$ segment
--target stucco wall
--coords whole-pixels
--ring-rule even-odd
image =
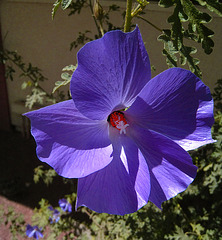
[[[49,80],[42,85],[50,92],[56,81],[60,80],[61,70],[64,66],[76,63],[76,50],[69,52],[70,43],[78,36],[78,32],[86,30],[96,31],[89,9],[84,9],[80,15],[76,15],[68,16],[68,10],[62,11],[60,8],[57,12],[54,20],[51,19],[51,15],[52,3],[55,1],[45,0],[2,0],[0,8],[1,12],[0,18],[1,23],[2,35],[4,39],[3,44],[3,48],[11,50],[17,50],[26,62],[31,62],[33,66],[37,66],[42,69],[43,73]],[[208,56],[203,53],[203,49],[199,48],[197,56],[201,61],[200,67],[203,72],[203,80],[212,90],[216,80],[222,77],[222,43],[221,39],[222,33],[222,19],[214,15],[214,21],[208,25],[215,31],[214,41],[215,45],[213,53]],[[159,32],[155,29],[146,23],[138,20],[137,22],[139,26],[150,57],[151,63],[155,66],[156,70],[153,74],[153,76],[166,69],[165,57],[161,54],[163,43],[156,41]],[[24,106],[17,102],[25,98],[27,92],[21,90],[22,79],[16,78],[14,82],[7,81],[12,123],[17,126],[21,126],[21,113],[28,111]],[[161,28],[170,28],[166,20],[173,8],[165,9],[159,7],[154,3],[150,3],[147,9],[147,13],[146,17]],[[119,13],[114,13],[113,18],[114,22],[123,21]],[[112,3],[119,4],[124,10],[125,2],[116,2],[112,1]],[[109,6],[109,1],[100,1],[103,6]]]

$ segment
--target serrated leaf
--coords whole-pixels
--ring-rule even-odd
[[[176,230],[174,234],[169,236],[169,239],[176,240],[190,240],[189,236],[188,236],[184,233],[183,229],[177,226],[176,227],[175,226]]]
[[[190,0],[181,0],[181,1],[183,5],[184,11],[187,15],[189,18],[189,20],[190,22],[188,26],[188,30],[190,30],[192,34],[193,33],[196,31],[198,36],[195,38],[192,39],[196,41],[202,43],[202,47],[204,50],[206,54],[210,54],[212,52],[214,45],[214,43],[212,39],[210,38],[213,36],[214,32],[205,26],[203,23],[207,23],[211,21],[212,18],[211,17],[209,14],[200,12],[192,3]]]
[[[68,74],[70,73],[65,72],[61,74],[61,78],[66,81],[71,81],[71,76],[73,75]]]
[[[62,70],[63,71],[69,71],[74,72],[76,70],[77,66],[78,65],[67,65],[69,66],[65,66]]]
[[[58,0],[53,4],[52,13],[52,19],[54,19],[55,14],[58,9],[59,5],[61,4],[62,0]]]
[[[201,78],[202,74],[199,67],[198,68],[199,61],[200,60],[189,55],[196,52],[196,49],[194,47],[190,47],[184,46],[181,48],[180,54],[184,56],[185,57],[186,57],[187,62],[190,69],[195,75]]]
[[[213,40],[210,38],[213,36],[214,32],[202,24],[198,25],[197,26],[197,31],[199,34],[199,41],[202,42],[202,47],[204,50],[206,54],[210,54],[213,50],[214,44]]]
[[[182,7],[179,3],[175,8],[173,14],[168,18],[168,22],[172,24],[171,37],[171,41],[175,42],[174,43],[174,48],[177,50],[179,50],[181,47],[183,43],[183,32],[184,30],[181,21],[180,17],[184,15],[182,9]],[[183,19],[185,18],[183,17],[182,17]]]
[[[168,37],[166,34],[162,34],[160,35],[159,35],[157,39],[161,41],[166,42],[170,41],[169,35]]]
[[[190,22],[189,21],[188,28],[189,33],[193,33],[196,32],[196,24],[193,24]]]
[[[192,3],[190,0],[181,0],[181,2],[183,6],[184,11],[191,21],[193,21],[199,24],[202,23],[206,23],[210,22],[212,18],[209,14],[200,12]]]
[[[174,53],[173,55],[171,50],[171,52],[166,50],[167,49],[163,49],[162,53],[167,57],[166,61],[169,67],[177,67],[177,59],[174,55]]]
[[[55,92],[56,91],[61,87],[66,85],[70,83],[71,79],[71,75],[66,75],[69,73],[63,73],[61,76],[62,79],[64,79],[64,81],[59,81],[55,82],[55,86],[52,91],[53,95]]]
[[[201,6],[205,6],[211,11],[215,13],[221,17],[222,17],[222,4],[218,2],[220,1],[217,0],[197,0]]]
[[[63,10],[64,10],[69,7],[70,3],[71,5],[72,0],[62,0],[61,6]]]
[[[33,105],[36,103],[38,103],[43,104],[44,98],[46,95],[46,93],[41,90],[37,88],[33,88],[32,91],[33,92],[29,95],[27,95],[25,105],[25,107],[29,107],[27,108],[32,109]]]
[[[172,41],[171,42],[171,37],[165,34],[163,34],[159,36],[158,39],[159,40],[164,42],[164,48],[162,52],[162,54],[166,56],[166,61],[169,67],[177,67],[177,57],[174,55],[179,52],[177,51],[179,50],[176,50]],[[167,32],[167,34],[169,34],[168,30],[163,32]]]
[[[181,55],[180,58],[180,63],[181,65],[185,65],[187,62],[187,58],[183,55]]]

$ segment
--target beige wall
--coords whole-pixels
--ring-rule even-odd
[[[54,20],[51,19],[51,12],[53,0],[1,0],[0,10],[2,37],[6,36],[3,43],[4,49],[17,50],[23,57],[26,62],[31,62],[33,66],[37,66],[42,69],[44,75],[49,79],[43,86],[50,92],[56,81],[60,80],[61,70],[64,66],[76,63],[76,51],[69,52],[70,43],[78,36],[78,32],[86,30],[96,31],[90,12],[86,9],[79,15],[68,16],[68,10],[62,11],[60,8],[57,12]],[[215,45],[214,52],[208,56],[204,54],[201,48],[199,48],[197,56],[201,60],[200,67],[203,72],[203,80],[212,90],[216,80],[222,77],[222,70],[221,66],[222,60],[222,19],[214,15],[214,21],[208,25],[215,31],[214,41]],[[139,26],[151,60],[151,64],[155,65],[156,71],[153,76],[166,69],[165,57],[161,54],[163,43],[155,41],[160,32],[155,29],[146,23],[141,21],[137,21]],[[21,119],[20,114],[27,111],[24,106],[17,102],[25,98],[27,92],[21,90],[21,86],[22,80],[17,78],[14,82],[8,81],[8,89],[12,120],[13,125],[21,126]],[[170,28],[166,20],[172,9],[162,9],[152,2],[148,7],[146,17],[161,28]],[[118,12],[113,15],[113,20],[117,22],[123,21]],[[111,2],[118,4],[124,9],[126,2]],[[102,6],[109,6],[109,1],[101,1]]]

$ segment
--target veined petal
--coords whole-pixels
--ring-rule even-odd
[[[148,166],[144,158],[140,155],[136,146],[130,139],[125,136],[121,136],[118,143],[114,144],[113,161],[103,169],[86,177],[78,179],[78,187],[76,207],[82,206],[86,206],[99,213],[104,212],[111,214],[117,214],[122,215],[134,212],[143,206],[148,202],[150,190],[150,184]]]
[[[176,142],[186,150],[191,150],[208,143],[216,142],[211,138],[211,128],[214,122],[213,113],[213,101],[209,89],[202,81],[189,71],[178,68],[173,68],[165,71],[149,81],[130,108],[126,112],[126,116],[136,122],[140,125],[147,129],[150,129],[160,133],[170,138]]]
[[[59,103],[34,111],[26,113],[25,115],[30,118],[32,127],[31,132],[35,139],[37,145],[36,149],[38,157],[41,161],[46,162],[56,170],[58,174],[68,178],[74,178],[83,177],[88,175],[103,168],[110,163],[112,159],[110,156],[112,152],[112,147],[108,135],[108,123],[105,121],[97,121],[86,118],[80,113],[79,113],[74,104],[73,100],[70,100]]]
[[[129,33],[124,33],[118,30],[106,33],[102,38],[88,43],[79,51],[77,56],[78,60],[78,66],[73,74],[71,82],[71,93],[77,108],[84,115],[92,119],[100,120],[105,119],[114,110],[130,106],[135,98],[151,77],[151,73],[149,60],[138,26],[134,31]]]
[[[193,165],[192,160],[188,153],[182,148],[177,144],[168,138],[162,135],[155,132],[146,130],[138,126],[134,125],[129,129],[128,134],[135,142],[138,147],[141,151],[143,155],[147,162],[149,168],[150,174],[150,183],[151,187],[150,196],[149,200],[153,202],[157,206],[161,209],[161,203],[175,196],[186,189],[196,176],[197,167]]]

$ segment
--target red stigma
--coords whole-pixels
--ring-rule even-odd
[[[114,111],[116,112],[111,113],[108,118],[108,120],[112,126],[120,131],[120,135],[122,132],[126,133],[126,127],[130,126],[128,125],[123,113],[119,111]]]

